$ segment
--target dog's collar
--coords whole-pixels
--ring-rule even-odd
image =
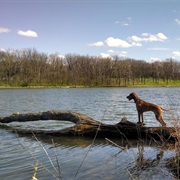
[[[137,98],[133,100],[136,102],[135,103],[139,100],[141,99]]]

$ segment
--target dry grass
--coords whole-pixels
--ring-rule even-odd
[[[175,131],[174,136],[176,137],[176,141],[174,145],[174,149],[176,153],[176,156],[172,157],[167,159],[167,165],[166,163],[167,167],[171,170],[169,171],[172,171],[176,178],[180,178],[180,126],[179,117],[176,121],[175,119],[173,123],[174,125]]]

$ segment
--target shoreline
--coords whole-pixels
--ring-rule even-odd
[[[160,87],[165,88],[176,88],[180,87],[180,85],[142,85],[126,86],[40,86],[36,85],[38,86],[25,86],[27,87],[19,86],[0,86],[0,89],[51,89],[55,88],[60,89],[81,88],[162,88]]]

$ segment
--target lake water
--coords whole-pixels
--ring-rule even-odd
[[[38,136],[39,141],[33,136],[21,136],[4,129],[0,129],[0,179],[11,180],[25,180],[30,179],[33,175],[33,166],[39,160],[37,175],[38,180],[42,180],[61,179],[58,174],[54,169],[51,163],[51,160],[58,172],[57,158],[60,165],[61,175],[62,179],[85,179],[89,180],[94,179],[157,179],[174,179],[171,173],[165,166],[167,158],[175,155],[175,152],[169,148],[165,148],[160,145],[149,142],[144,142],[139,144],[135,141],[126,142],[116,139],[111,139],[119,145],[124,147],[128,144],[128,148],[122,149],[110,143],[104,139],[96,139],[94,142],[93,139],[80,137],[47,137]],[[152,103],[157,104],[166,109],[171,111],[163,113],[164,120],[168,126],[173,126],[174,122],[179,122],[180,118],[180,88],[77,88],[57,89],[0,89],[0,117],[8,116],[15,112],[24,113],[54,110],[70,110],[85,114],[96,120],[109,124],[114,124],[119,122],[123,117],[127,117],[131,121],[137,122],[138,118],[136,109],[134,103],[127,100],[126,96],[132,92],[136,92],[140,98]],[[22,126],[22,128],[42,129],[59,129],[72,125],[69,123],[62,123],[55,121],[43,122],[45,121],[39,121],[31,123],[11,123],[10,126]],[[149,112],[145,113],[145,126],[160,126],[159,122],[156,121],[153,113]],[[163,150],[163,157],[159,160],[156,158]],[[53,149],[52,138],[57,147]],[[140,161],[140,155],[143,155],[143,161]]]

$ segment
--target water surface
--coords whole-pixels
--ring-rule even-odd
[[[39,160],[37,178],[42,180],[60,178],[54,169],[49,158],[49,156],[58,171],[57,158],[60,165],[62,179],[132,179],[172,179],[172,173],[165,167],[166,158],[173,156],[176,153],[168,147],[164,148],[159,144],[151,144],[151,142],[144,142],[138,145],[136,141],[126,142],[121,140],[113,139],[118,145],[127,148],[123,149],[111,144],[104,139],[92,139],[80,137],[37,137],[40,143],[32,136],[20,136],[7,130],[0,129],[0,179],[12,180],[27,179],[31,179],[33,172],[33,166]],[[174,121],[179,121],[180,113],[180,88],[81,88],[74,88],[70,89],[0,89],[0,117],[8,116],[14,112],[24,113],[53,110],[70,110],[85,114],[96,120],[110,124],[114,124],[120,121],[122,117],[126,117],[131,121],[137,122],[137,112],[134,103],[127,100],[126,96],[133,91],[137,93],[141,98],[149,102],[157,104],[167,109],[171,109],[170,112],[163,112],[164,119],[168,126],[173,126]],[[61,123],[54,121],[46,122],[37,121],[32,123],[12,123],[13,126],[22,126],[23,128],[48,129],[59,129],[72,125],[68,123]],[[145,122],[147,126],[160,126],[159,122],[156,121],[153,113],[147,112],[145,115]],[[156,158],[163,148],[163,155],[159,162]],[[143,164],[139,157],[140,151],[146,164]],[[53,138],[56,148],[54,149],[52,143]]]

